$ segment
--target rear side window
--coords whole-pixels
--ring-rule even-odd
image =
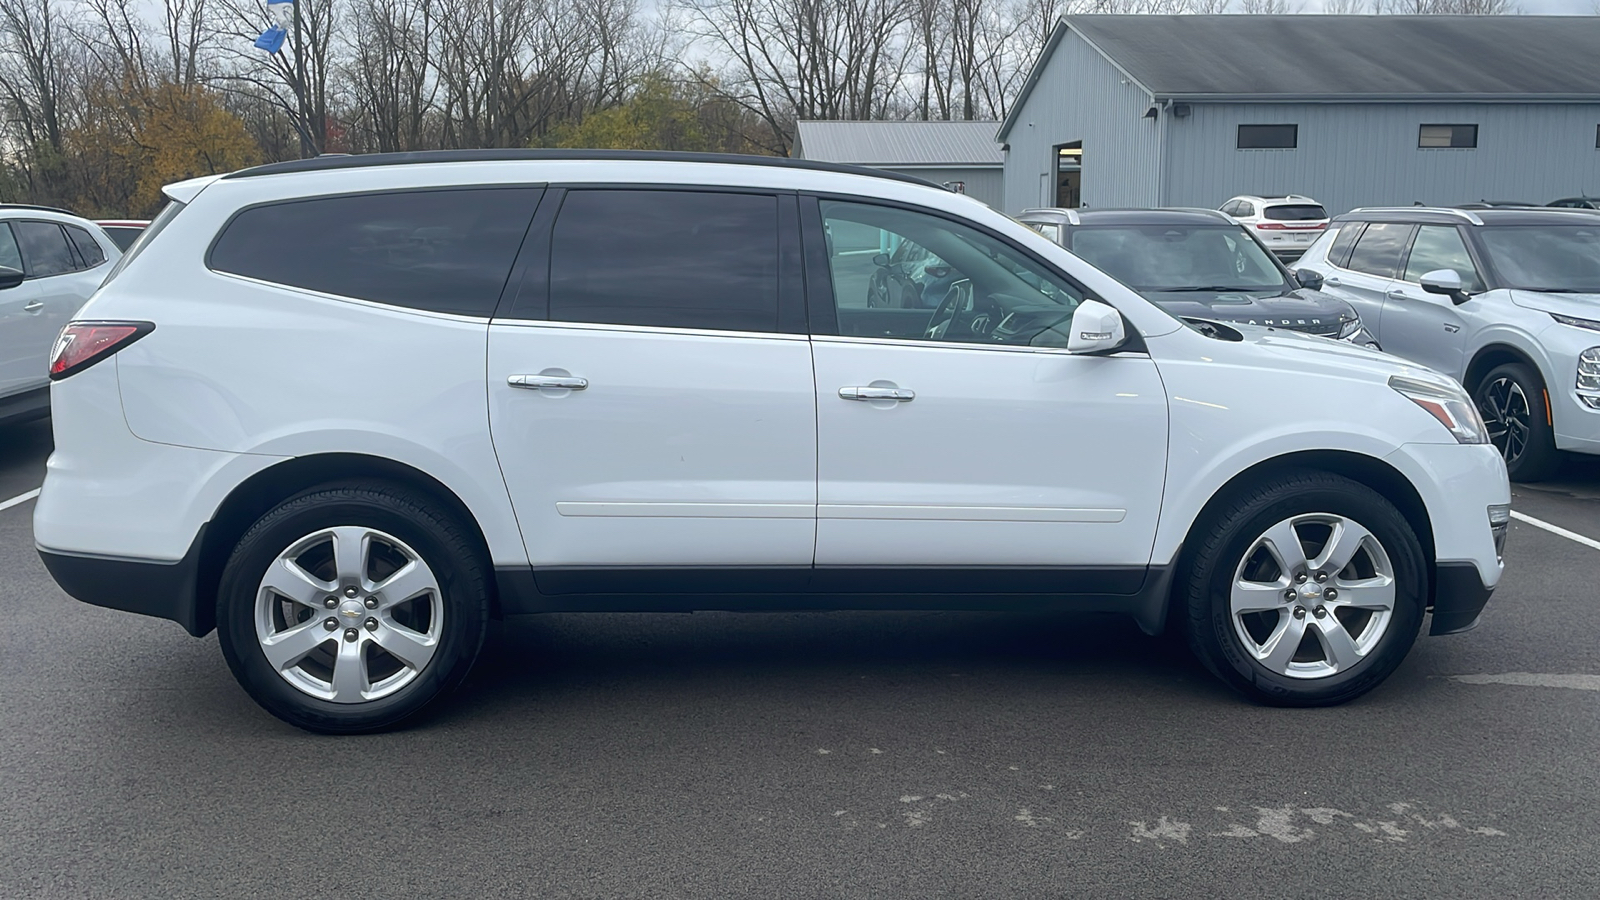
[[[84,268],[93,268],[105,262],[106,257],[103,250],[91,235],[85,230],[76,226],[66,225],[65,228],[70,238],[77,249]]]
[[[1288,221],[1304,221],[1323,220],[1328,218],[1325,208],[1315,204],[1270,205],[1265,208],[1264,217],[1269,220]]]
[[[1357,222],[1346,222],[1339,226],[1338,231],[1329,250],[1327,258],[1329,263],[1336,266],[1345,267],[1347,263],[1350,252],[1359,236],[1365,227],[1365,223]]]
[[[2,266],[21,271],[24,267],[19,249],[13,232],[9,224],[0,223],[0,266]]]
[[[215,270],[284,285],[407,308],[471,316],[492,315],[543,189],[512,188],[417,191],[326,197],[253,207],[238,214],[226,227],[211,250],[207,264]]]
[[[1390,223],[1372,223],[1367,226],[1356,243],[1346,268],[1381,277],[1393,277],[1397,275],[1400,260],[1414,226],[1406,224]]]
[[[46,277],[74,271],[78,268],[75,257],[61,226],[53,222],[31,221],[13,222],[14,232],[26,264],[27,274],[31,277]]]
[[[554,226],[551,245],[549,318],[558,321],[738,331],[773,332],[778,330],[778,198],[768,195],[682,191],[620,190],[577,190],[568,192]]]

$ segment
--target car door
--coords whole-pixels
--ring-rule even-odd
[[[1449,225],[1419,225],[1413,239],[1402,276],[1391,283],[1384,300],[1382,345],[1384,350],[1459,378],[1464,374],[1463,350],[1467,332],[1463,309],[1446,296],[1424,292],[1420,283],[1422,276],[1430,272],[1446,269],[1456,271],[1468,293],[1482,291],[1482,281],[1459,229]]]
[[[28,277],[19,287],[0,294],[0,330],[5,354],[0,364],[0,396],[48,385],[47,362],[56,336],[86,298],[77,274],[80,266],[61,226],[53,221],[13,220],[0,242],[0,266],[19,262]]]
[[[1356,310],[1368,332],[1374,335],[1384,350],[1388,349],[1384,336],[1382,318],[1386,296],[1397,276],[1401,259],[1414,229],[1411,224],[1389,223],[1368,223],[1357,238],[1347,261],[1325,278],[1323,290],[1349,302]]]
[[[818,439],[817,584],[863,583],[862,567],[880,570],[890,589],[1132,593],[1142,581],[1151,550],[1166,465],[1167,418],[1165,393],[1152,360],[1140,352],[1078,357],[1063,349],[1071,311],[1085,294],[1056,271],[997,236],[931,212],[825,198],[809,209],[808,250],[819,247],[823,224],[874,227],[930,248],[960,276],[939,310],[908,311],[896,334],[856,335],[853,283],[863,277],[849,257],[808,254],[808,282],[816,376]],[[983,574],[996,565],[1016,569],[1006,577]]]
[[[493,438],[539,588],[546,593],[585,593],[623,587],[630,591],[802,586],[814,556],[816,482],[815,402],[800,280],[798,224],[793,195],[718,189],[639,188],[549,190],[534,219],[515,303],[490,325],[488,371]],[[719,570],[722,579],[694,582],[705,569]]]

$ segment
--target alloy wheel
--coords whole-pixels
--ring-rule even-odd
[[[1508,464],[1520,459],[1527,448],[1532,428],[1532,415],[1528,399],[1521,385],[1509,376],[1501,376],[1480,389],[1478,406],[1487,426],[1491,442],[1502,454]]]

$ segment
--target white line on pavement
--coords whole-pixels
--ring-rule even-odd
[[[40,493],[40,489],[35,489],[7,500],[0,502],[0,512],[21,504],[37,497]]]
[[[1600,550],[1600,541],[1585,536],[1513,510],[1510,514],[1512,518],[1594,549]]]
[[[1461,675],[1449,676],[1452,681],[1469,684],[1502,684],[1507,685],[1553,687],[1595,691],[1600,691],[1600,675],[1586,674],[1542,674],[1518,672],[1501,674]]]

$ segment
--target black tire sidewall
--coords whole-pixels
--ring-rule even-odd
[[[1204,662],[1227,683],[1255,699],[1274,705],[1318,706],[1341,703],[1367,692],[1388,677],[1407,655],[1421,629],[1427,593],[1426,562],[1411,526],[1387,500],[1361,484],[1329,474],[1288,480],[1254,493],[1215,524],[1219,529],[1216,555],[1210,560],[1198,560],[1192,569],[1189,600],[1194,648]],[[1364,659],[1346,671],[1315,679],[1297,679],[1267,670],[1246,651],[1234,629],[1230,605],[1231,581],[1248,548],[1270,527],[1293,516],[1310,513],[1329,513],[1343,516],[1367,528],[1381,543],[1395,571],[1396,604],[1386,633]]]
[[[1521,387],[1529,405],[1529,433],[1527,446],[1515,464],[1507,461],[1508,476],[1515,481],[1534,481],[1546,478],[1553,474],[1560,463],[1554,440],[1554,432],[1548,417],[1538,414],[1546,411],[1547,396],[1544,381],[1536,371],[1524,363],[1507,363],[1496,367],[1484,375],[1474,387],[1472,395],[1473,402],[1481,410],[1483,397],[1489,385],[1502,377],[1509,377]]]
[[[223,652],[238,681],[257,702],[280,719],[305,729],[330,733],[354,733],[388,728],[412,716],[462,681],[481,648],[487,622],[487,595],[483,568],[465,543],[458,527],[418,498],[397,492],[358,488],[332,488],[296,497],[268,513],[241,539],[224,570],[218,593],[217,622]],[[426,561],[440,584],[444,624],[436,652],[419,676],[395,694],[359,705],[335,703],[306,695],[285,681],[266,660],[254,629],[255,603],[261,576],[282,551],[305,536],[330,526],[365,526],[390,534],[409,545]]]

